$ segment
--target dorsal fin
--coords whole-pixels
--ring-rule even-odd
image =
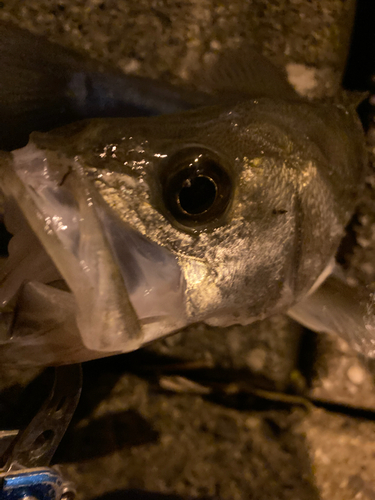
[[[287,80],[286,76],[281,69],[277,67],[270,61],[250,46],[235,49],[231,49],[221,53],[211,67],[203,68],[194,74],[192,79],[194,83],[200,90],[222,96],[224,99],[229,96],[248,98],[267,97],[287,99],[299,99],[297,94]]]

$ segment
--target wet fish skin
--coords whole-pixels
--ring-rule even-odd
[[[148,198],[155,218],[154,227],[139,216],[139,209],[130,210],[135,200],[125,200],[123,192],[117,205],[111,190],[97,180],[96,185],[104,199],[121,218],[149,238],[179,255],[210,262],[210,268],[220,265],[221,273],[215,268],[213,280],[220,290],[220,300],[225,302],[224,309],[240,304],[243,315],[238,309],[228,322],[238,321],[246,323],[251,319],[258,319],[277,311],[271,306],[277,296],[282,308],[306,294],[335,252],[344,228],[352,214],[362,185],[365,157],[362,146],[362,133],[355,119],[345,111],[305,104],[260,99],[241,103],[234,107],[198,111],[184,117],[166,117],[140,122],[141,136],[137,133],[137,122],[131,122],[131,141],[117,141],[118,136],[124,137],[129,125],[116,123],[116,136],[112,125],[90,124],[86,137],[92,136],[92,128],[99,128],[103,141],[96,146],[108,152],[108,143],[116,145],[117,168],[113,163],[106,162],[106,170],[121,172],[125,164],[129,162],[129,150],[139,148],[142,152],[138,160],[132,158],[132,171],[144,174],[144,183],[149,186]],[[215,152],[228,170],[233,183],[234,194],[231,205],[221,220],[215,221],[215,227],[192,228],[198,232],[190,236],[188,246],[184,240],[189,233],[168,214],[158,187],[158,171],[171,155],[190,144],[199,145]],[[94,175],[100,175],[104,157],[98,163],[91,156],[83,158],[85,165],[101,165]],[[219,317],[223,304],[212,304],[211,322]],[[206,309],[193,314],[193,320],[207,320],[208,313]],[[207,294],[204,285],[197,297]],[[185,275],[188,289],[194,289]],[[170,219],[168,225],[158,214]],[[227,277],[227,267],[231,269],[232,276]],[[226,247],[226,257],[219,257]],[[201,303],[200,299],[195,299],[195,304]],[[141,165],[148,165],[142,172]],[[173,163],[167,166],[173,169]]]
[[[234,83],[232,90],[216,88],[223,104],[167,116],[148,118],[101,119],[79,122],[45,134],[33,133],[27,147],[1,157],[0,180],[9,199],[8,225],[14,229],[13,248],[23,249],[22,236],[28,238],[30,257],[37,259],[45,274],[41,278],[12,252],[0,278],[2,304],[18,302],[11,329],[12,340],[6,339],[1,348],[4,361],[37,364],[59,364],[128,351],[200,320],[212,325],[245,324],[288,309],[296,303],[301,303],[314,285],[325,277],[361,190],[366,159],[362,129],[354,112],[339,105],[308,103],[299,98],[272,67],[254,55],[248,82]],[[57,94],[60,100],[75,81],[79,84],[73,93],[74,109],[85,116],[102,108],[95,91],[88,100],[76,98],[86,91],[86,75],[93,75],[102,96],[120,95],[121,85],[135,87],[144,81],[139,102],[158,103],[157,113],[163,112],[163,93],[146,80],[109,78],[63,50],[58,59],[64,78]],[[180,210],[182,191],[202,175],[215,192],[211,208],[191,214]],[[30,125],[40,126],[40,113],[50,112],[41,99],[41,88],[33,88],[37,113],[29,113]],[[176,91],[175,110],[200,105],[203,94],[190,101]],[[195,161],[202,170],[182,180],[174,194],[169,190]],[[19,32],[17,47],[34,38]],[[47,54],[58,54],[57,46],[48,46]],[[80,74],[79,64],[84,64],[85,79],[75,77]],[[31,61],[31,69],[37,71],[38,60]],[[55,288],[60,281],[66,281],[65,289]],[[15,57],[14,75],[20,71]],[[15,128],[21,125],[15,112]],[[42,75],[50,81],[51,73]]]
[[[155,317],[141,320],[141,334],[135,344],[125,335],[112,351],[126,351],[199,320],[214,325],[245,324],[288,309],[306,295],[332,259],[354,208],[362,185],[365,160],[362,131],[355,115],[340,107],[261,98],[227,106],[214,106],[180,114],[143,119],[100,119],[82,122],[45,134],[33,133],[27,147],[40,152],[44,167],[50,164],[52,173],[57,156],[63,166],[53,190],[67,189],[76,172],[81,171],[95,192],[94,205],[101,218],[102,227],[107,239],[111,239],[109,221],[116,220],[116,230],[128,234],[129,230],[141,235],[173,257],[180,270],[182,279],[175,287],[177,305],[167,314],[176,318],[160,328],[161,318]],[[225,170],[233,185],[226,208],[212,220],[185,225],[169,212],[163,193],[163,177],[172,176],[182,168],[179,162],[173,163],[184,151],[196,155],[187,162],[193,162],[198,152],[211,155],[217,168]],[[124,281],[131,300],[132,292],[147,278],[141,270],[130,278],[125,264],[122,268]],[[41,229],[33,226],[33,217],[18,200],[22,210],[39,238]],[[125,249],[111,247],[116,261]],[[8,171],[2,169],[1,177],[5,185],[9,184]],[[46,219],[49,208],[43,209],[43,199],[37,207]],[[49,249],[48,253],[56,262],[57,252]],[[64,279],[66,270],[63,265],[59,270]]]

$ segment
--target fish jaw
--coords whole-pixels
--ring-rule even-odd
[[[25,147],[15,151],[1,164],[0,175],[3,190],[8,200],[5,218],[9,231],[14,235],[11,241],[8,261],[0,272],[1,287],[0,296],[2,307],[16,303],[18,317],[23,313],[16,299],[25,295],[25,282],[51,288],[51,310],[55,307],[58,294],[55,287],[49,284],[65,282],[64,300],[67,305],[67,328],[71,330],[74,323],[76,330],[76,337],[92,355],[87,353],[82,357],[87,358],[134,350],[146,343],[185,326],[184,281],[176,256],[136,233],[116,218],[103,204],[83,172],[78,157],[73,158],[40,149],[31,142]],[[48,304],[48,294],[43,288],[43,301],[34,301],[35,314],[39,319],[51,314]],[[25,336],[25,329],[21,333],[13,331],[12,335]],[[35,299],[35,285],[32,291]]]

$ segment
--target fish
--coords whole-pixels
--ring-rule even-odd
[[[9,64],[9,78],[0,90],[0,104],[11,87],[17,96],[7,109],[11,134],[1,139],[0,183],[4,198],[4,222],[10,234],[9,255],[0,269],[0,351],[3,364],[42,365],[71,363],[132,351],[200,321],[213,326],[245,325],[284,312],[302,323],[318,330],[338,333],[363,355],[373,356],[374,333],[371,297],[347,286],[337,273],[334,257],[361,194],[367,160],[363,129],[353,106],[337,102],[310,102],[298,96],[277,68],[254,51],[247,51],[245,77],[233,69],[231,76],[205,75],[213,93],[187,91],[130,76],[116,74],[20,29],[5,37],[1,33],[12,28],[0,24],[1,64]],[[26,53],[27,71],[39,75],[25,94],[25,79],[19,54]],[[43,46],[43,65],[32,47]],[[13,36],[15,49],[8,47]]]

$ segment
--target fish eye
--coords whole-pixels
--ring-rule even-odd
[[[176,221],[186,226],[193,227],[219,220],[226,210],[231,200],[232,184],[229,174],[216,154],[203,148],[191,147],[183,150],[170,157],[163,169],[162,181],[163,197],[166,208]]]

